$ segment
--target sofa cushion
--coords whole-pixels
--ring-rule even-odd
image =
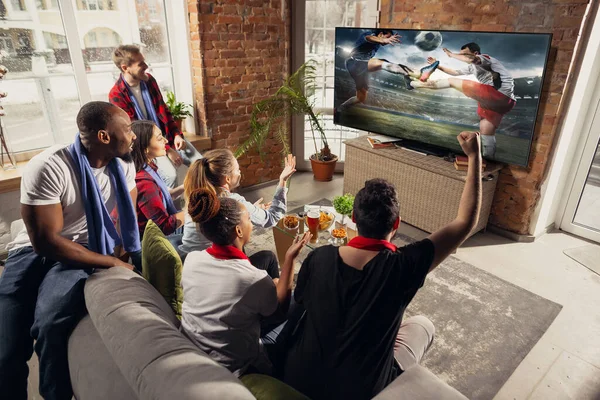
[[[310,400],[310,399],[290,386],[270,376],[259,374],[250,374],[242,377],[241,380],[242,382],[258,400]]]
[[[158,226],[151,220],[149,220],[145,229],[142,242],[142,271],[143,275],[158,291],[162,295],[173,310],[178,318],[181,319],[181,310],[183,299],[183,292],[181,286],[181,282],[182,262],[176,250],[166,237]]]
[[[79,323],[71,334],[68,343],[68,359],[70,374],[75,399],[96,400],[128,400],[138,398],[122,374],[100,337],[90,317],[86,316]]]
[[[465,396],[447,384],[425,368],[417,364],[409,368],[405,371],[373,399],[375,400],[412,400],[416,399],[423,400],[469,400]]]
[[[95,273],[87,280],[85,288],[85,298],[89,313],[101,339],[121,372],[139,399],[150,400],[174,399],[185,400],[192,399],[197,400],[225,398],[235,400],[250,400],[254,397],[229,371],[212,360],[179,331],[179,321],[161,296],[150,284],[137,274],[124,268],[116,267]]]

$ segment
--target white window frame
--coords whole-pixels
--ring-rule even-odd
[[[165,16],[167,23],[166,35],[171,59],[166,63],[161,63],[160,67],[170,67],[173,78],[173,89],[179,101],[195,105],[191,59],[191,44],[189,38],[189,24],[187,12],[187,4],[185,0],[165,0]],[[60,14],[62,19],[65,33],[64,37],[71,57],[71,62],[80,104],[86,104],[92,100],[82,49],[83,42],[77,27],[76,13],[81,12],[73,0],[57,0]],[[61,129],[61,123],[53,115],[59,115],[52,94],[43,91],[46,98],[42,101],[43,113],[50,126],[50,135],[56,138]],[[191,112],[193,117],[188,117],[184,122],[184,128],[187,133],[195,134],[197,130],[195,120],[196,109],[193,105]],[[15,156],[18,161],[27,161],[44,149],[31,149],[16,152]],[[135,10],[135,5],[131,2],[131,7]]]
[[[194,97],[192,81],[192,75],[189,34],[189,23],[187,15],[187,3],[183,0],[165,0],[165,12],[167,24],[167,39],[171,56],[170,65],[172,72],[175,92],[178,100],[190,104],[194,104]],[[76,11],[73,0],[58,0],[59,5],[62,15],[65,32],[81,104],[89,102],[92,98],[87,79],[86,70],[83,58],[79,32],[77,28]],[[186,132],[196,133],[194,121],[195,110],[192,111],[193,116],[186,121]]]
[[[292,60],[291,65],[292,69],[291,72],[296,71],[305,61],[305,57],[306,23],[305,25],[306,11],[306,4],[307,0],[293,0],[292,5],[292,41],[291,54]],[[310,161],[304,160],[305,148],[305,123],[304,116],[294,116],[292,119],[292,148],[297,157],[297,168],[303,170],[311,170]],[[369,27],[374,27],[378,26],[380,13],[379,10],[379,0],[367,0],[367,13],[366,17]],[[325,115],[333,115],[333,108],[323,107],[315,108],[315,112]],[[343,172],[344,162],[337,161],[335,172]],[[323,83],[325,88],[328,76],[325,76]]]

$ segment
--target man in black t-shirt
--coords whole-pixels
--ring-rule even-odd
[[[312,399],[370,399],[382,390],[403,371],[420,361],[433,340],[434,326],[426,317],[418,316],[402,321],[403,312],[424,282],[426,275],[454,251],[466,238],[477,222],[481,203],[481,161],[479,132],[462,132],[457,139],[470,160],[467,178],[456,219],[424,240],[397,249],[390,241],[394,237],[400,221],[396,189],[381,178],[368,181],[355,198],[353,217],[358,229],[358,236],[342,247],[325,246],[314,250],[305,260],[300,271],[294,296],[306,311],[299,324],[286,358],[283,373],[285,381]]]

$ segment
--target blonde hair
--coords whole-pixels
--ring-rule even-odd
[[[189,168],[184,180],[184,198],[188,201],[195,190],[205,188],[217,196],[221,194],[220,187],[224,177],[231,175],[234,170],[234,164],[235,158],[232,152],[228,149],[215,149],[204,153],[203,158],[195,161]]]
[[[121,65],[130,66],[133,61],[133,56],[141,53],[140,47],[136,45],[130,44],[132,45],[121,45],[115,49],[112,55],[112,59],[114,63],[121,72],[122,70]]]

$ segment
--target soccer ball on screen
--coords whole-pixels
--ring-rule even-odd
[[[417,47],[423,51],[432,51],[438,48],[442,43],[442,33],[435,31],[420,31],[416,36],[414,42]]]

